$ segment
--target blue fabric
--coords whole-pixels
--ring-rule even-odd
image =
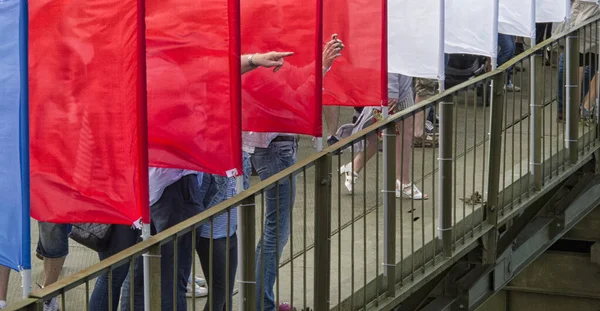
[[[201,212],[235,196],[236,194],[236,179],[223,176],[205,173],[198,173],[199,189],[197,196],[199,201],[203,202]],[[237,208],[233,208],[229,214],[225,213],[213,218],[213,239],[218,239],[227,237],[227,232],[231,236],[237,231]],[[251,173],[251,168],[250,157],[248,153],[243,152],[243,185],[244,189],[249,189],[249,180]],[[211,222],[206,222],[197,228],[197,233],[204,238],[211,238]],[[227,229],[228,219],[229,217],[229,232]]]
[[[26,15],[26,1],[12,0],[0,1],[0,153],[0,216],[0,264],[16,270],[22,269],[30,269],[30,245],[28,194],[28,147],[27,74],[26,40],[27,22],[19,23]],[[23,188],[21,177],[22,172],[26,178]],[[21,133],[21,126],[25,131]]]
[[[277,277],[277,270],[283,249],[287,243],[290,233],[290,219],[295,200],[296,188],[296,177],[286,179],[267,189],[266,194],[266,211],[263,235],[258,243],[256,251],[255,272],[257,284],[256,289],[256,310],[276,311],[275,297],[273,288]],[[256,148],[252,160],[253,166],[263,181],[272,176],[295,164],[298,146],[296,142],[283,141],[281,142],[272,142],[268,148]],[[260,307],[264,301],[264,308]]]
[[[497,65],[500,66],[509,60],[514,57],[516,49],[514,37],[511,35],[502,34],[498,34],[498,45],[499,49],[497,59]],[[511,81],[511,77],[512,69],[511,67],[507,72],[507,78],[509,84]]]

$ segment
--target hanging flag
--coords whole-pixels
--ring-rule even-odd
[[[382,99],[387,97],[387,60],[385,48],[387,48],[387,37],[385,32],[387,25],[386,13],[384,9],[384,1],[356,0],[342,0],[338,1],[325,1],[323,11],[323,25],[324,42],[330,41],[330,34],[336,34],[346,44],[341,57],[337,59],[331,69],[324,78],[323,85],[323,105],[356,106],[380,106]]]
[[[535,17],[536,13],[535,0],[499,0],[498,27],[498,33],[531,38],[535,37]]]
[[[498,22],[498,0],[454,0],[446,2],[445,13],[445,53],[468,54],[486,56],[496,58],[497,52]]]
[[[536,22],[540,23],[561,22],[565,21],[570,14],[571,0],[536,0]]]
[[[444,79],[444,73],[444,0],[404,0],[402,1],[389,1],[388,6],[388,69],[390,73],[398,73],[409,76],[433,79]]]
[[[239,3],[233,0],[205,0],[200,3],[194,0],[146,0],[146,7],[149,146],[150,166],[187,169],[222,175],[241,173],[241,92],[239,24]]]
[[[322,75],[321,60],[323,44],[322,35],[322,0],[306,0],[302,1],[290,0],[241,0],[241,22],[242,54],[275,51],[292,51],[294,55],[285,59],[285,64],[277,73],[263,67],[245,75],[242,80],[243,118],[243,130],[259,132],[279,132],[303,134],[320,137],[322,133],[322,97]]]
[[[145,97],[139,88],[143,83],[140,56],[141,47],[138,35],[138,0],[75,1],[65,0],[30,0],[29,18],[30,72],[31,202],[31,215],[38,220],[58,223],[81,222],[132,224],[142,216],[142,207],[147,211],[147,187],[143,181],[147,179],[147,166],[142,163],[148,147],[140,140],[146,130],[139,122],[144,119],[143,109]]]
[[[27,104],[27,29],[26,0],[7,0],[0,2],[0,112],[0,168],[0,195],[2,199],[0,205],[0,264],[18,271],[22,270],[27,271],[31,269],[30,252],[30,238],[28,158],[27,128],[28,124]]]

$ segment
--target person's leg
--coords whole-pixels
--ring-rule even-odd
[[[94,289],[90,298],[90,311],[109,311],[109,283],[111,286],[112,310],[117,310],[121,294],[121,290],[123,283],[127,276],[129,271],[129,264],[127,263],[112,270],[112,280],[110,283],[108,272],[98,277]],[[138,239],[139,231],[131,228],[130,226],[120,225],[114,225],[111,232],[111,237],[107,249],[98,253],[99,260],[103,260],[112,256],[134,245]]]
[[[275,300],[273,288],[277,274],[280,255],[288,240],[290,231],[289,217],[295,201],[295,177],[290,178],[278,183],[277,188],[271,187],[266,192],[266,210],[264,232],[257,245],[256,258],[256,280],[257,310],[275,311]],[[293,165],[296,161],[297,142],[274,142],[267,148],[256,148],[252,161],[262,181]]]
[[[187,310],[186,289],[189,276],[191,272],[191,263],[192,257],[191,232],[182,236],[178,237],[177,242],[177,271],[174,270],[175,262],[174,242],[170,242],[162,245],[161,252],[161,284],[162,310],[172,310],[175,299],[178,310]],[[184,176],[178,181],[166,188],[158,202],[150,207],[152,222],[158,233],[163,231],[197,214],[201,203],[197,202],[194,194],[198,187],[198,179],[196,174]],[[175,286],[177,295],[173,297],[173,289]],[[177,281],[174,281],[174,275],[177,275]]]
[[[353,161],[353,166],[354,172],[359,173],[363,168],[365,163],[369,161],[377,152],[378,147],[377,140],[377,135],[374,134],[367,137],[366,156],[366,161],[365,158],[365,151],[361,151],[357,153]]]
[[[212,258],[212,268],[210,265],[210,239],[202,237],[198,239],[197,248],[200,261],[207,282],[211,285],[209,291],[209,296],[205,305],[204,310],[209,311],[212,303],[212,310],[221,311],[232,310],[232,301],[231,299],[235,283],[235,278],[237,267],[237,238],[235,234],[229,238],[229,249],[227,249],[227,238],[213,239]],[[227,258],[226,256],[229,251],[229,265],[227,265]],[[226,310],[226,301],[228,300],[229,308]]]
[[[509,60],[514,57],[515,50],[515,46],[514,37],[510,35],[498,34],[498,45],[499,49],[498,50],[497,65],[500,66]],[[510,91],[516,90],[516,88],[512,87],[511,75],[512,71],[510,68],[507,72],[507,90]]]
[[[39,234],[39,239],[36,252],[44,261],[44,280],[43,285],[44,287],[56,282],[60,276],[68,251],[68,234],[69,226],[65,224],[57,224],[45,222],[38,222]]]
[[[564,64],[565,60],[564,53],[561,53],[559,57],[558,72],[558,79],[557,99],[558,115],[557,119],[560,121],[564,120],[563,109],[563,104],[565,100],[565,66]]]
[[[339,122],[340,106],[323,106],[323,110],[327,127],[327,131],[326,138],[329,145],[336,143],[339,139],[335,136],[339,126]]]
[[[2,309],[7,306],[6,305],[7,294],[9,277],[10,275],[10,268],[0,265],[0,309]]]

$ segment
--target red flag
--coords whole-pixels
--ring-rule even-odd
[[[324,78],[323,105],[356,106],[380,106],[383,99],[387,99],[387,23],[385,9],[385,1],[359,0],[324,1],[324,34],[330,34],[337,33],[339,38],[344,42],[345,48],[342,52],[342,56],[335,61],[331,69]]]
[[[89,222],[123,224],[132,224],[141,217],[142,206],[147,210],[147,167],[143,165],[147,148],[138,137],[145,129],[140,127],[144,96],[138,96],[143,63],[139,62],[138,17],[138,0],[73,1],[67,0],[30,0],[30,77],[31,214],[37,220],[61,223],[76,222]]]
[[[147,0],[146,22],[147,34],[148,113],[149,131],[149,157],[151,166],[188,169],[223,175],[234,169],[241,173],[241,113],[239,23],[239,2],[234,0]]]
[[[241,0],[242,54],[273,51],[292,51],[294,55],[285,59],[285,65],[277,73],[263,67],[243,76],[243,127],[245,131],[294,133],[311,135],[320,137],[322,133],[321,107],[322,75],[321,63],[322,47],[321,20],[322,0],[263,0],[259,1],[249,0]]]

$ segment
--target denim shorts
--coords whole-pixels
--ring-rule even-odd
[[[44,222],[38,222],[39,235],[39,239],[36,251],[37,255],[46,258],[59,258],[67,256],[69,251],[68,246],[68,236],[72,226],[68,224],[59,224]]]

